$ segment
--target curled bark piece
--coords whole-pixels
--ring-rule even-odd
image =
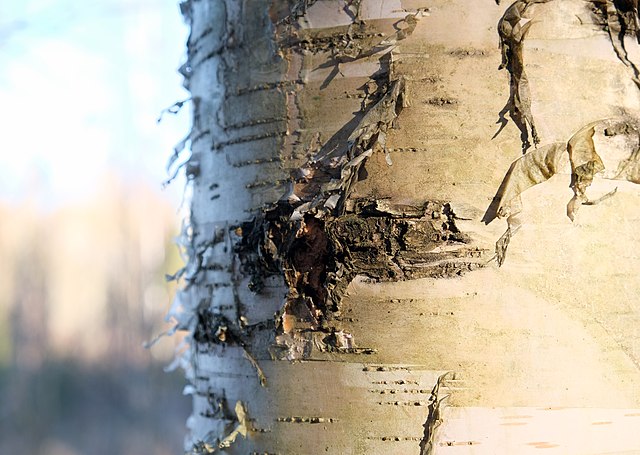
[[[235,412],[236,416],[237,424],[233,430],[218,444],[218,449],[224,449],[230,447],[236,440],[239,434],[245,439],[249,430],[247,415],[244,405],[241,401],[237,401],[235,407]]]
[[[562,165],[566,150],[566,143],[557,142],[536,149],[527,153],[512,163],[493,199],[492,203],[485,214],[482,221],[487,224],[496,218],[507,218],[520,212],[520,195],[529,188],[545,181],[558,172]]]
[[[500,114],[498,123],[502,124],[494,137],[498,135],[507,123],[505,116],[508,112],[516,125],[520,130],[524,153],[530,146],[528,129],[531,129],[531,138],[536,146],[540,141],[531,110],[531,98],[529,84],[524,67],[523,49],[524,39],[532,24],[531,18],[526,17],[527,10],[532,4],[546,3],[552,0],[518,0],[508,7],[498,24],[498,30],[502,59],[499,69],[507,68],[510,76],[510,97]]]
[[[596,152],[593,137],[595,133],[595,127],[603,121],[598,121],[585,126],[573,135],[568,142],[567,147],[572,170],[570,186],[574,192],[574,196],[569,202],[567,206],[567,216],[573,221],[580,204],[587,202],[586,189],[591,185],[594,175],[604,169],[604,165],[600,157]]]
[[[513,51],[512,46],[514,40],[521,41],[523,33],[522,30],[523,25],[522,21],[527,19],[525,15],[526,11],[533,4],[542,3],[546,3],[552,0],[516,0],[513,4],[508,7],[498,24],[498,32],[500,39],[500,45],[502,56],[502,63],[498,69],[509,68]]]
[[[561,169],[567,157],[571,168],[571,185],[574,195],[567,205],[567,215],[573,222],[576,213],[581,205],[595,205],[611,197],[616,193],[617,188],[596,199],[590,199],[586,194],[587,189],[591,185],[596,174],[605,170],[605,166],[596,146],[594,136],[598,133],[605,137],[624,135],[630,137],[631,144],[627,143],[631,150],[628,157],[620,160],[614,173],[603,176],[606,178],[640,183],[640,134],[637,122],[628,117],[594,121],[586,125],[571,136],[567,143],[556,143],[545,146],[530,152],[513,162],[485,215],[483,221],[487,224],[496,218],[507,218],[507,230],[496,243],[496,259],[499,265],[503,264],[509,242],[518,227],[518,221],[516,217],[521,210],[521,194],[529,188],[547,180]],[[605,148],[600,153],[606,152]]]
[[[266,376],[264,372],[255,358],[249,351],[245,346],[242,346],[245,357],[246,357],[255,369],[257,373],[262,387],[267,387],[267,380]]]
[[[501,237],[497,240],[495,247],[495,256],[498,266],[500,266],[503,264],[506,257],[506,252],[512,236],[514,232],[511,228],[511,225],[508,223],[507,229]]]
[[[405,39],[411,35],[415,29],[418,21],[418,13],[414,14],[409,14],[403,19],[397,22],[394,26],[396,29],[396,33],[386,38],[379,43],[379,45],[388,46],[394,45],[399,41]]]
[[[614,136],[622,134],[627,136],[634,135],[636,146],[629,156],[618,163],[618,167],[614,175],[607,177],[616,180],[625,180],[635,183],[640,183],[640,134],[638,130],[637,122],[627,117],[620,118],[606,119],[588,124],[573,135],[568,143],[568,149],[572,172],[571,177],[571,187],[575,195],[567,205],[567,216],[573,221],[580,205],[594,205],[612,196],[616,190],[606,194],[594,200],[589,199],[586,194],[587,189],[593,181],[595,174],[605,170],[605,166],[596,148],[593,138],[597,131],[602,133],[606,136]]]
[[[490,206],[484,216],[482,221],[487,224],[497,217],[507,219],[507,230],[496,243],[495,250],[495,258],[499,266],[503,264],[508,246],[512,236],[520,226],[516,217],[521,210],[521,200],[520,195],[529,188],[547,180],[561,169],[564,157],[566,160],[566,144],[558,142],[531,151],[512,163]]]
[[[197,441],[188,453],[195,455],[208,455],[221,452],[230,447],[237,439],[239,434],[245,439],[249,431],[256,431],[250,425],[245,406],[242,401],[237,401],[234,410],[236,416],[232,416],[226,405],[226,399],[219,403],[220,408],[218,410],[224,417],[227,422],[227,434],[222,440],[212,432],[208,433],[204,440]]]

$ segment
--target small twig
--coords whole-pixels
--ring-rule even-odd
[[[599,198],[594,200],[588,200],[582,203],[582,205],[590,205],[588,206],[596,205],[612,197],[612,196],[616,194],[618,188],[616,187],[615,189],[605,194]]]
[[[160,113],[159,116],[155,122],[160,123],[165,113],[174,115],[178,113],[186,102],[193,100],[192,99],[191,97],[188,98],[177,102],[167,108],[163,109]]]

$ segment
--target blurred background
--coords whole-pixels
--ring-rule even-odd
[[[150,351],[142,344],[172,326],[164,320],[176,285],[167,284],[164,277],[181,268],[181,257],[174,243],[185,208],[180,208],[185,181],[178,178],[163,190],[162,182],[168,178],[166,164],[174,148],[189,131],[189,103],[177,115],[165,114],[159,124],[157,120],[163,109],[189,97],[176,70],[184,62],[187,31],[180,14],[178,0],[23,0],[0,2],[0,454],[182,454],[184,427],[191,401],[182,395],[183,372],[165,373],[164,368],[171,363],[180,336],[162,338]]]

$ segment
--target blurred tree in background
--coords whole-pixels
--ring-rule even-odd
[[[104,191],[87,203],[45,213],[28,204],[19,207],[0,205],[0,254],[3,258],[3,277],[0,288],[0,399],[3,403],[0,414],[0,453],[65,454],[103,454],[180,453],[188,402],[178,394],[183,381],[180,374],[166,374],[163,369],[173,356],[173,341],[160,343],[151,351],[144,350],[142,344],[163,330],[163,318],[172,290],[164,283],[164,274],[177,268],[180,262],[173,246],[175,212],[169,203],[156,195],[152,189],[112,179],[105,182]]]
[[[181,375],[162,371],[172,360],[178,338],[161,340],[150,352],[142,344],[167,329],[164,320],[173,291],[163,278],[181,266],[173,240],[178,231],[176,212],[183,188],[179,183],[161,192],[161,183],[166,177],[165,161],[172,147],[186,133],[187,117],[172,116],[158,126],[155,121],[166,106],[186,97],[177,69],[183,60],[186,31],[176,0],[98,0],[91,2],[29,0],[0,3],[0,123],[4,137],[0,158],[0,438],[0,454],[173,454],[181,452],[188,401],[180,395],[185,382]]]

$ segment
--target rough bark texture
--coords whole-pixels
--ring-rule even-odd
[[[638,449],[630,423],[640,402],[639,340],[633,328],[640,310],[623,295],[638,287],[615,273],[624,267],[640,265],[635,257],[622,260],[614,239],[602,237],[614,225],[633,242],[636,229],[619,227],[628,220],[628,210],[607,208],[604,197],[587,198],[588,186],[601,187],[600,177],[638,183],[638,135],[637,4],[623,1],[523,0],[500,6],[489,0],[351,0],[189,0],[181,6],[191,28],[188,62],[182,69],[193,99],[192,155],[185,168],[193,187],[191,214],[182,240],[190,258],[172,314],[190,334],[190,346],[182,358],[195,402],[186,449],[196,453],[342,454],[525,453],[542,448],[557,448],[559,454]],[[573,221],[580,205],[600,203],[571,230],[557,219],[562,186],[574,190],[566,212]],[[584,431],[574,438],[555,431],[571,416],[584,420]],[[636,190],[624,186],[611,200],[623,204]],[[598,439],[588,424],[610,423]],[[566,407],[562,417],[548,415],[547,408]],[[507,232],[503,233],[495,218],[507,218]],[[593,285],[594,274],[611,282]],[[606,259],[617,268],[598,267]],[[618,431],[615,443],[604,441]]]

